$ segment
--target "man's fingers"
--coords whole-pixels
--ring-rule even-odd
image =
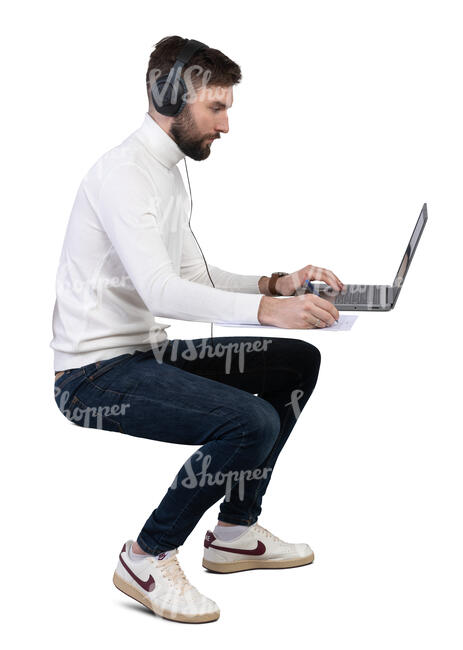
[[[319,318],[316,318],[314,314],[310,314],[307,320],[308,320],[308,324],[313,328],[323,328],[328,326],[324,321]]]
[[[345,286],[344,285],[337,276],[333,273],[334,278],[335,278],[339,285],[341,289]]]
[[[328,300],[324,299],[317,295],[313,294],[309,294],[312,304],[318,308],[329,313],[335,320],[339,320],[339,312],[335,305]]]
[[[322,267],[318,267],[310,265],[304,269],[303,280],[307,279],[311,280],[322,281],[326,283],[334,289],[338,291],[342,290],[344,286],[338,277],[331,271]]]
[[[324,306],[320,307],[319,304],[311,303],[309,309],[309,319],[311,322],[315,322],[317,318],[321,321],[318,326],[329,326],[333,324],[338,318],[338,316],[327,309],[334,306],[328,301],[321,299],[320,300],[327,305],[325,309]],[[338,311],[334,308],[336,313]]]
[[[316,316],[321,320],[328,326],[332,326],[330,325],[334,324],[337,319],[335,316],[328,311],[324,309],[321,309],[317,308],[317,312],[315,312]]]
[[[338,290],[342,290],[343,284],[335,274],[331,271],[325,269],[324,272],[323,277],[323,281],[330,285],[333,289]]]

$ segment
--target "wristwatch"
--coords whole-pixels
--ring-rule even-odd
[[[268,290],[271,295],[278,296],[282,295],[281,293],[277,292],[275,287],[278,278],[289,274],[285,272],[273,272],[270,277],[268,284]]]

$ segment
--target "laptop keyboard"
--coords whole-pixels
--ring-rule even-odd
[[[355,287],[356,286],[345,293],[339,293],[336,297],[336,304],[380,304],[381,287],[377,286],[369,285],[365,288],[361,287]]]

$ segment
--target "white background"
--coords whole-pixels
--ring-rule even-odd
[[[201,647],[308,645],[312,649],[461,648],[462,569],[461,314],[462,123],[463,105],[461,70],[463,52],[461,3],[445,1],[251,2],[19,2],[1,11],[2,117],[1,121],[3,313],[2,389],[2,591],[10,612],[1,634],[12,633],[7,647],[66,648]],[[287,541],[307,541],[316,552],[314,565],[285,571],[254,571],[226,576],[209,574],[201,567],[203,534],[215,523],[218,506],[210,509],[180,551],[180,561],[192,583],[219,603],[222,617],[214,624],[196,626],[171,623],[153,615],[112,587],[112,575],[122,543],[136,535],[192,449],[71,426],[54,403],[51,328],[55,275],[67,220],[81,178],[98,157],[140,126],[146,109],[145,74],[150,51],[160,38],[173,34],[200,40],[221,50],[241,66],[244,80],[235,88],[229,133],[214,143],[208,161],[188,162],[195,206],[191,224],[208,261],[232,272],[263,274],[316,264],[333,270],[345,283],[391,283],[423,202],[428,204],[429,220],[395,311],[360,315],[352,332],[278,330],[279,335],[297,336],[316,344],[323,355],[319,382],[278,461],[259,522]],[[169,338],[209,336],[210,325],[170,321]],[[246,334],[247,330],[215,327],[214,335]]]

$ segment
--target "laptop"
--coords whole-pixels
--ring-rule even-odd
[[[367,311],[371,310],[386,311],[391,310],[395,306],[409,268],[428,217],[427,212],[427,204],[424,203],[402,260],[392,285],[359,285],[349,284],[341,291],[337,291],[325,283],[313,282],[314,292],[304,286],[298,289],[295,294],[315,293],[321,297],[333,303],[339,311],[346,310],[360,310]]]

